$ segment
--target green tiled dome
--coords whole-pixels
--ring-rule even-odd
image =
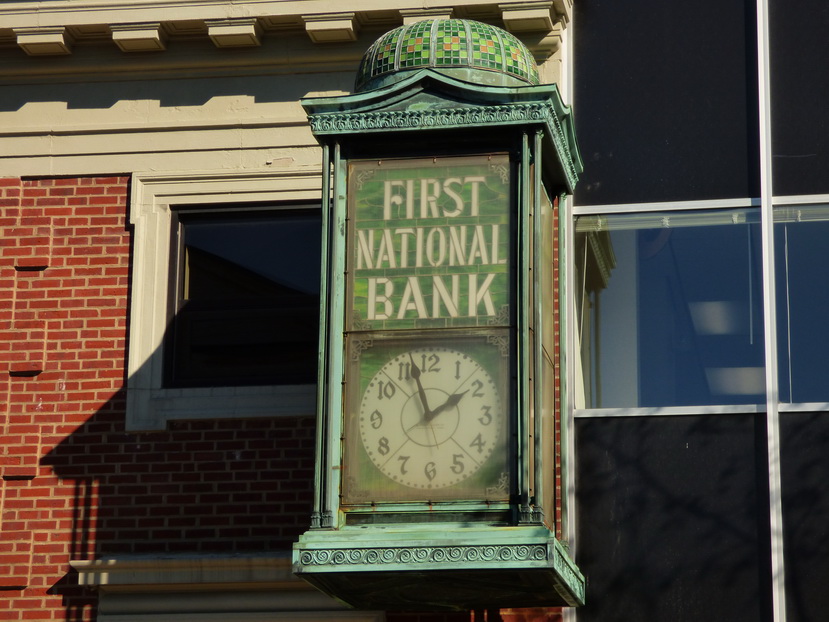
[[[398,81],[414,70],[430,68],[454,77],[482,84],[496,86],[518,86],[535,85],[539,83],[537,66],[531,54],[524,44],[511,34],[502,29],[476,21],[457,19],[430,19],[399,27],[385,34],[372,44],[362,59],[355,85],[356,92],[369,90]]]

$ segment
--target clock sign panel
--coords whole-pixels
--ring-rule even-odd
[[[350,305],[348,323],[351,330],[386,330],[491,326],[509,324],[510,272],[511,254],[510,218],[512,166],[506,154],[390,160],[360,160],[348,162],[348,187],[350,231],[348,285]]]
[[[349,503],[458,500],[504,500],[508,495],[507,454],[508,364],[507,331],[500,330],[478,335],[446,334],[439,340],[399,335],[374,338],[368,342],[355,335],[349,345],[353,356],[351,377],[361,386],[350,393],[344,436],[344,502]]]

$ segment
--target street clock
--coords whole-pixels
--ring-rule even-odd
[[[323,147],[323,199],[324,249],[315,503],[310,528],[294,547],[294,571],[327,593],[357,608],[423,611],[582,604],[585,581],[557,537],[561,523],[556,482],[562,466],[556,446],[559,438],[555,269],[557,198],[572,191],[581,169],[569,109],[562,105],[555,85],[538,86],[535,65],[525,47],[507,32],[470,20],[426,20],[394,30],[371,46],[360,68],[356,95],[303,100],[313,132]]]

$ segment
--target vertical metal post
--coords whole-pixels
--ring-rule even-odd
[[[760,142],[761,222],[763,257],[764,329],[765,351],[766,414],[770,530],[772,615],[774,622],[786,622],[786,605],[783,536],[783,519],[781,490],[778,370],[776,332],[776,289],[774,268],[772,147],[771,140],[770,51],[769,47],[768,0],[757,0],[757,7],[759,133]]]
[[[325,476],[326,486],[322,527],[336,527],[336,517],[339,512],[340,475],[342,419],[343,345],[345,278],[346,183],[346,163],[342,160],[340,144],[335,141],[333,163],[332,216],[330,231],[331,266],[329,272],[329,330],[328,349],[326,358],[328,375],[325,381],[332,388],[327,393],[325,406],[329,423],[328,430],[330,435],[325,439]]]
[[[529,436],[531,432],[529,425],[529,401],[530,345],[529,326],[530,312],[529,308],[531,275],[530,250],[530,232],[528,231],[531,187],[530,182],[530,155],[528,135],[522,132],[519,190],[518,255],[517,320],[518,337],[516,347],[518,388],[517,429],[517,458],[519,466],[518,488],[519,510],[519,523],[531,522],[532,517],[529,502],[530,475],[529,470]]]
[[[330,147],[327,143],[322,145],[323,153],[321,211],[321,262],[319,323],[318,374],[317,378],[316,427],[314,490],[313,508],[311,518],[311,529],[320,528],[322,524],[322,515],[325,495],[327,466],[324,462],[327,424],[327,412],[325,398],[327,391],[328,313],[329,262],[330,224],[332,219]]]
[[[533,224],[533,254],[532,259],[534,348],[532,353],[533,359],[533,399],[534,403],[533,442],[534,459],[533,464],[534,497],[533,520],[540,523],[544,521],[544,469],[550,469],[553,465],[544,464],[544,446],[547,441],[544,432],[544,419],[545,393],[548,388],[544,387],[543,376],[544,363],[543,356],[544,323],[550,319],[545,317],[543,306],[544,298],[544,285],[541,281],[541,276],[546,273],[542,269],[544,233],[542,227],[541,201],[542,191],[542,144],[543,132],[537,129],[534,136],[533,153],[533,198],[532,202]]]

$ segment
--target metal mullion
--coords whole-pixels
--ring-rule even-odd
[[[530,501],[530,479],[529,460],[530,454],[529,437],[531,433],[528,410],[521,406],[529,403],[529,388],[530,354],[528,330],[530,318],[530,310],[525,303],[529,298],[530,281],[529,244],[531,233],[528,229],[531,190],[530,185],[530,151],[528,135],[525,131],[522,135],[520,159],[519,202],[519,224],[517,257],[518,261],[517,280],[517,311],[516,316],[518,332],[516,364],[518,384],[516,394],[517,428],[516,432],[517,444],[517,457],[516,464],[520,465],[517,479],[518,523],[531,522]]]
[[[769,22],[768,0],[757,0],[758,84],[760,166],[761,223],[763,258],[763,271],[766,402],[767,463],[768,468],[772,618],[775,622],[786,622],[785,569],[783,543],[782,489],[780,460],[779,393],[777,374],[776,308],[776,289],[774,268],[772,151],[770,73]]]
[[[331,215],[332,224],[330,245],[331,255],[329,313],[329,332],[327,359],[327,373],[326,382],[332,389],[327,392],[326,414],[330,423],[331,436],[326,441],[326,452],[325,461],[327,470],[323,477],[327,484],[324,501],[323,527],[337,527],[339,508],[341,446],[339,440],[342,435],[342,385],[344,366],[343,350],[345,254],[346,250],[345,233],[346,209],[346,163],[342,160],[340,144],[334,143],[333,166],[332,208]]]
[[[544,488],[545,482],[544,471],[551,466],[544,463],[544,444],[546,440],[543,433],[544,386],[543,379],[543,338],[545,321],[552,321],[552,317],[545,320],[542,307],[545,287],[541,280],[541,275],[545,273],[541,268],[543,247],[541,202],[542,186],[541,182],[542,170],[542,132],[538,130],[534,134],[533,149],[533,159],[534,163],[532,185],[533,254],[532,259],[533,280],[534,284],[532,305],[534,346],[533,351],[533,398],[534,410],[533,431],[533,488],[535,500],[534,511],[536,520],[543,521],[545,511],[550,513],[554,524],[555,508],[544,508]],[[554,435],[555,422],[550,433]]]
[[[324,499],[327,482],[325,474],[327,470],[324,458],[325,454],[324,450],[326,442],[325,433],[327,429],[326,395],[328,385],[327,360],[326,355],[328,351],[328,300],[329,270],[328,259],[330,255],[329,246],[330,242],[329,227],[332,216],[330,147],[327,143],[322,145],[323,153],[321,219],[321,276],[320,299],[320,329],[318,363],[316,440],[315,455],[319,457],[315,465],[314,499],[311,520],[311,528],[319,528],[322,524],[322,514],[325,503]]]

